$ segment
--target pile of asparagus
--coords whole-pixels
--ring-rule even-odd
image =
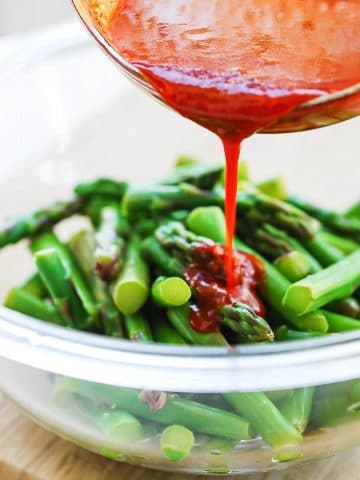
[[[28,237],[37,271],[19,287],[10,289],[4,306],[53,324],[141,342],[158,342],[177,345],[227,345],[242,343],[298,340],[360,328],[360,204],[355,205],[343,215],[317,207],[289,195],[283,181],[277,178],[257,184],[250,180],[245,163],[240,168],[238,186],[236,248],[256,255],[264,265],[265,274],[258,291],[266,306],[266,319],[257,315],[250,306],[242,303],[223,305],[220,309],[221,324],[218,332],[200,333],[192,328],[189,322],[190,307],[197,294],[184,279],[184,268],[192,260],[198,245],[225,242],[224,193],[224,172],[222,166],[204,166],[186,157],[177,161],[172,175],[156,185],[136,189],[124,182],[107,179],[76,185],[73,199],[9,220],[0,231],[0,249]],[[311,387],[288,393],[279,400],[263,393],[228,393],[223,400],[232,413],[185,398],[166,398],[159,409],[149,408],[139,392],[96,386],[82,382],[66,382],[67,388],[85,398],[98,398],[88,391],[95,387],[100,400],[121,408],[104,413],[101,423],[106,430],[129,423],[138,432],[142,431],[138,417],[169,425],[163,434],[163,450],[170,459],[179,460],[187,456],[194,441],[192,430],[236,441],[247,439],[252,431],[275,449],[275,457],[282,462],[299,456],[302,435],[316,407],[319,395]],[[54,231],[55,225],[73,215],[82,215],[90,220],[90,227],[77,232],[66,242],[62,242]],[[347,391],[344,412],[355,402],[354,394]]]

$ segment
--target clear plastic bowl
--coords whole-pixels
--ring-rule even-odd
[[[143,345],[55,327],[0,307],[0,388],[38,422],[50,430],[90,450],[121,460],[159,469],[198,473],[242,473],[272,470],[329,456],[360,444],[360,418],[354,411],[360,406],[351,384],[342,383],[360,378],[360,331],[302,342],[240,347],[231,352],[221,348],[189,347],[171,347],[164,345]],[[141,183],[162,176],[171,166],[171,162],[179,153],[191,154],[210,162],[221,159],[221,147],[214,136],[185,120],[133,89],[87,38],[78,26],[66,25],[29,37],[16,38],[2,44],[6,57],[0,65],[0,173],[1,218],[67,196],[75,182],[99,175],[112,175]],[[301,458],[285,463],[275,462],[276,451],[257,438],[235,442],[220,442],[209,435],[214,422],[205,420],[197,427],[195,448],[186,460],[176,463],[165,458],[160,448],[159,435],[165,426],[174,422],[174,417],[166,413],[162,425],[149,409],[139,416],[146,429],[145,437],[136,441],[137,432],[107,427],[99,419],[105,410],[128,409],[133,413],[138,407],[138,393],[142,390],[169,392],[232,412],[223,395],[227,392],[276,392],[308,386],[316,386],[316,407],[312,415],[311,426],[301,446]],[[359,171],[359,143],[357,137],[360,123],[358,119],[317,132],[272,136],[257,136],[247,142],[243,153],[257,178],[281,173],[295,192],[334,208],[342,209],[358,197]],[[2,298],[11,286],[17,285],[34,269],[24,243],[0,252],[0,294]],[[179,418],[175,415],[176,423],[192,423],[186,414]],[[124,392],[130,395],[125,403]]]

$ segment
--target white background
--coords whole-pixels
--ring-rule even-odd
[[[65,20],[73,15],[70,5],[70,0],[0,0],[0,35],[4,35],[8,34],[40,27]]]

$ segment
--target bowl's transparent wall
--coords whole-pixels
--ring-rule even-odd
[[[358,445],[360,434],[360,380],[315,387],[313,391],[314,396],[308,418],[294,400],[301,390],[292,389],[266,393],[275,408],[283,412],[289,412],[289,405],[293,405],[293,420],[304,429],[303,440],[298,446],[291,445],[271,446],[261,440],[257,432],[251,427],[249,436],[242,439],[243,429],[236,418],[237,413],[227,400],[226,394],[187,394],[183,392],[146,392],[98,384],[52,374],[5,360],[0,360],[1,388],[38,422],[59,435],[97,453],[114,459],[148,467],[196,473],[247,473],[282,468],[299,463],[317,460]],[[181,462],[171,462],[162,452],[160,443],[161,433],[168,426],[175,424],[185,425],[195,434],[195,444],[189,456]],[[251,394],[239,394],[239,402],[250,402],[256,410],[259,393]],[[278,423],[267,426],[267,435],[280,439],[284,436]],[[281,463],[274,461],[277,456],[290,456],[292,461]],[[270,406],[261,406],[264,410]]]

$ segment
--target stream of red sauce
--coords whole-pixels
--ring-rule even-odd
[[[236,208],[237,171],[241,142],[247,137],[269,125],[304,102],[316,97],[343,89],[360,81],[360,15],[359,0],[194,0],[120,0],[109,27],[109,38],[115,49],[127,60],[139,69],[167,104],[183,115],[217,134],[223,142],[226,160],[226,197],[225,208],[227,224],[226,254],[224,259],[227,272],[227,287],[231,292],[238,280],[234,271],[238,256],[233,249]]]

